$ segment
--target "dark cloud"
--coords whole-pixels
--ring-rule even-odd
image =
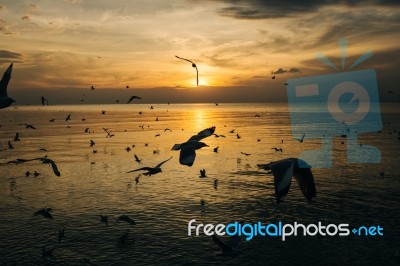
[[[301,71],[297,68],[291,68],[287,70],[288,69],[279,68],[278,70],[274,71],[272,71],[272,74],[276,74],[291,73],[298,73]]]
[[[23,62],[23,60],[24,56],[22,54],[6,50],[0,50],[0,64],[18,63]],[[5,34],[13,34],[15,33],[9,32],[3,33]]]
[[[22,54],[6,50],[0,50],[0,59],[22,59]]]
[[[282,74],[287,72],[288,71],[281,68],[277,69],[279,70],[273,71],[272,70],[272,74]]]
[[[219,14],[240,19],[263,19],[283,17],[288,17],[299,14],[312,12],[317,10],[321,7],[339,5],[337,4],[344,5],[351,7],[366,6],[400,6],[400,1],[390,0],[371,0],[367,1],[357,0],[344,0],[340,1],[330,0],[307,0],[303,1],[289,0],[276,1],[268,0],[209,0],[216,2],[221,2],[229,4],[230,6],[219,9]]]
[[[295,73],[302,72],[297,68],[291,68],[287,71],[290,73]]]

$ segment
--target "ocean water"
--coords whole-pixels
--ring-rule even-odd
[[[316,202],[308,203],[294,181],[284,202],[276,204],[272,175],[257,169],[257,164],[297,156],[305,149],[319,149],[321,139],[310,139],[301,143],[293,139],[287,104],[154,104],[152,110],[148,104],[114,105],[41,106],[21,106],[0,110],[0,265],[151,265],[391,265],[398,265],[400,259],[394,255],[400,250],[400,171],[398,167],[399,149],[400,112],[397,103],[382,103],[383,130],[379,132],[360,134],[359,142],[379,148],[383,157],[379,164],[348,164],[346,160],[346,139],[338,137],[333,140],[333,167],[328,169],[313,169],[317,190]],[[315,224],[346,223],[352,227],[381,225],[384,236],[292,236],[283,241],[278,237],[255,237],[248,242],[244,238],[221,236],[221,240],[231,245],[235,254],[224,255],[208,235],[188,236],[187,225],[194,218],[197,223],[228,223],[238,221],[243,223],[272,222]],[[197,156],[193,167],[179,165],[179,152],[170,150],[174,144],[184,142],[199,131],[212,126],[216,127],[215,133],[226,137],[209,137],[202,140],[210,146],[197,151]],[[5,163],[9,160],[38,158],[46,155],[56,162],[61,173],[60,177],[55,176],[49,166],[34,161],[17,165]],[[138,172],[125,172],[145,166],[154,166],[172,156],[171,160],[163,165],[163,172],[149,177],[143,175],[135,185]],[[37,209],[52,207],[54,220],[32,215]],[[114,221],[120,214],[128,214],[136,221],[135,225]],[[42,247],[54,248],[53,257],[42,258]],[[56,232],[65,227],[65,237],[59,244]],[[100,222],[99,214],[108,215],[109,225]],[[39,177],[25,176],[25,171],[40,172]],[[125,244],[120,243],[119,238],[126,233],[130,236]],[[201,168],[207,170],[207,178],[199,178]],[[109,139],[103,128],[109,129],[115,135]],[[134,153],[143,160],[140,164],[134,161]],[[20,135],[20,141],[12,141],[17,131]],[[34,125],[36,130],[25,128],[25,123]],[[283,148],[283,152],[274,152],[273,147]],[[7,149],[9,139],[15,149]],[[90,139],[97,143],[89,148]],[[379,171],[385,171],[384,177],[380,177]],[[71,113],[71,121],[64,120]],[[218,145],[219,153],[212,152]],[[304,111],[313,111],[309,105]],[[88,127],[90,133],[83,132]],[[130,153],[124,149],[129,146]]]

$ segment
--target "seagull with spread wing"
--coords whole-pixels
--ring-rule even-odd
[[[52,160],[46,157],[38,157],[40,158],[28,159],[19,159],[19,158],[12,161],[8,161],[7,164],[19,164],[31,161],[39,160],[42,164],[49,164],[52,168],[53,171],[56,176],[61,176],[61,174],[55,162]]]
[[[293,138],[296,140],[300,142],[301,143],[305,142],[304,141],[305,135],[305,132],[301,138]]]
[[[196,78],[197,86],[199,85],[198,70],[198,69],[195,63],[188,59],[182,58],[178,56],[176,56],[176,58],[190,62],[192,65],[192,67],[196,69],[196,74],[197,72]]]
[[[175,144],[172,148],[172,150],[180,150],[180,156],[179,160],[180,164],[190,166],[192,166],[194,162],[196,155],[195,151],[202,148],[203,147],[208,147],[208,145],[200,141],[201,140],[214,134],[216,127],[214,126],[200,131],[197,135],[193,135],[189,140],[184,143],[179,144]]]
[[[316,189],[312,172],[311,171],[311,166],[304,161],[300,159],[294,158],[289,158],[269,163],[270,164],[259,164],[257,165],[259,169],[269,170],[273,174],[274,178],[275,194],[277,202],[281,202],[288,192],[292,181],[292,177],[295,177],[302,192],[308,201],[314,201],[316,194]]]
[[[154,175],[158,173],[162,172],[161,166],[165,163],[171,159],[173,158],[171,156],[170,158],[160,163],[154,167],[144,167],[137,169],[126,172],[129,173],[139,171],[148,171],[145,173],[143,173],[143,175],[148,176]]]
[[[128,101],[127,104],[129,104],[132,100],[137,99],[143,99],[141,97],[137,96],[131,96]]]
[[[15,100],[8,96],[7,92],[7,88],[9,81],[11,78],[11,76],[13,64],[11,64],[5,72],[0,82],[0,109],[2,109],[10,106]]]

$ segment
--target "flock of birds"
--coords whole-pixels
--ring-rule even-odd
[[[313,177],[310,168],[304,169],[299,167],[299,160],[295,158],[289,158],[284,160],[258,165],[259,168],[268,171],[274,175],[276,201],[280,202],[287,193],[289,189],[292,177],[296,178],[305,197],[310,201],[314,200],[316,191]],[[172,146],[171,151],[179,151],[179,164],[190,167],[194,164],[196,156],[196,151],[204,147],[210,147],[203,141],[208,137],[213,136],[216,138],[224,138],[227,136],[216,133],[216,126],[202,130],[185,141]],[[61,173],[59,168],[54,160],[51,159],[46,156],[34,158],[19,158],[1,163],[0,165],[8,165],[12,164],[17,165],[33,162],[37,162],[41,164],[49,165],[56,176],[60,177]],[[10,79],[13,65],[11,64],[4,74],[3,78],[0,82],[0,108],[6,108],[16,101],[7,96],[7,86]],[[157,174],[162,173],[162,166],[174,157],[170,157],[154,166],[146,166],[128,171],[126,173],[142,172],[135,179],[137,185],[141,176],[151,176]],[[46,207],[33,212],[33,216],[40,216],[47,219],[54,219],[52,212],[52,208]],[[134,226],[135,222],[134,219],[126,214],[122,214],[114,220],[118,222],[125,222]],[[221,249],[224,252],[228,250],[233,251],[230,247],[217,237],[215,235],[212,239]],[[53,256],[54,247],[49,249],[45,245],[42,249],[42,257],[46,259]],[[124,233],[118,240],[120,244],[125,245],[131,241],[128,234]],[[58,229],[58,240],[60,243],[65,236],[65,228]],[[100,223],[109,224],[109,219],[107,215],[100,214],[99,219]],[[109,128],[103,128],[107,138],[114,138],[114,134]],[[35,125],[24,123],[25,128],[31,130],[37,130]],[[141,100],[140,96],[131,96],[126,103],[130,104],[135,99]],[[207,178],[205,169],[201,169],[199,178]],[[192,61],[178,57],[177,58],[191,62],[197,73],[197,82],[198,80],[198,73],[196,65]],[[48,104],[48,100],[42,95],[41,100],[42,105]],[[93,148],[96,144],[94,140],[90,138],[89,147]],[[14,142],[20,141],[20,134],[17,132],[14,138]],[[137,163],[141,163],[142,160],[134,153],[134,158]],[[232,129],[229,133],[236,134],[237,140],[242,137]],[[71,114],[67,114],[65,121],[71,121]],[[10,140],[8,143],[8,149],[14,149]],[[218,153],[219,147],[214,147],[213,152]],[[214,182],[214,189],[218,186],[217,178]],[[84,133],[91,133],[89,128],[85,128]],[[282,152],[282,149],[274,147],[273,150]],[[40,174],[36,171],[32,174],[36,177]],[[131,151],[131,147],[126,148],[127,153]],[[27,178],[31,173],[27,170],[26,174]],[[163,132],[172,130],[167,128]],[[251,154],[246,153],[242,153],[247,156]],[[107,111],[102,111],[103,116]],[[54,118],[49,121],[54,123]],[[298,141],[302,142],[304,137]],[[98,151],[93,149],[93,153]]]
[[[311,168],[306,162],[297,158],[287,158],[282,160],[257,165],[260,170],[264,170],[273,175],[276,201],[281,202],[288,193],[293,176],[295,178],[305,198],[309,201],[314,201],[316,197],[316,188]],[[215,133],[217,128],[214,126],[203,130],[192,136],[186,141],[173,145],[171,151],[179,151],[179,164],[190,167],[194,164],[196,156],[196,151],[205,147],[210,147],[203,140],[211,136],[218,138],[225,138],[225,135]],[[13,64],[11,64],[5,72],[0,82],[0,109],[8,107],[16,100],[9,97],[7,93],[7,88],[11,75]],[[2,165],[9,164],[19,165],[31,162],[37,162],[41,164],[49,165],[56,176],[60,177],[61,173],[55,161],[46,156],[28,159],[23,159],[19,158],[2,163]],[[162,173],[162,166],[174,157],[170,157],[154,166],[146,166],[128,171],[125,173],[143,172],[135,178],[136,184],[138,183],[141,176],[150,176]],[[33,216],[41,216],[48,219],[53,219],[52,208],[46,207],[33,212]],[[223,253],[232,252],[232,248],[217,237],[213,235],[212,239],[220,248]],[[118,222],[125,222],[134,226],[135,222],[134,219],[128,215],[123,214],[114,219]],[[48,249],[45,247],[42,248],[42,258],[52,257],[55,248]],[[119,242],[124,245],[130,241],[129,236],[126,232],[119,238]],[[108,226],[109,220],[107,215],[99,214],[99,221]],[[58,230],[58,239],[60,243],[65,236],[65,227]],[[189,61],[196,70],[196,78],[198,86],[198,70],[196,64],[190,60],[176,56],[179,59]],[[107,138],[112,138],[114,135],[112,131],[106,128],[103,128]],[[141,100],[140,96],[132,96],[128,99],[127,105],[136,99]],[[205,169],[200,169],[200,178],[207,178]],[[36,130],[36,126],[24,123],[26,129]],[[48,104],[48,99],[42,96],[41,101],[42,105]],[[141,163],[142,160],[134,153],[134,158],[137,163]],[[18,131],[14,138],[14,142],[21,140]],[[277,152],[283,152],[282,148],[272,147],[271,149]],[[237,140],[242,137],[232,129],[229,133],[236,134]],[[300,138],[296,140],[300,143],[304,143],[305,134]],[[97,144],[91,139],[88,146],[92,147]],[[64,121],[71,121],[71,114],[68,114]],[[14,148],[10,140],[8,142],[8,149]],[[218,153],[219,147],[214,147],[213,152]],[[217,178],[214,182],[214,188],[219,184]],[[130,152],[132,147],[127,147],[125,151]],[[90,133],[90,129],[86,128],[84,133]],[[242,152],[243,155],[248,156],[251,154]],[[26,172],[26,176],[30,176],[31,172]],[[34,176],[40,175],[35,171]],[[163,131],[172,131],[168,128]],[[107,111],[102,111],[103,116]],[[90,89],[94,90],[93,85]]]

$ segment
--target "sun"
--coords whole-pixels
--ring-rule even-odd
[[[208,85],[208,80],[205,78],[199,78],[199,84],[197,85],[202,86],[208,86],[209,84]],[[196,80],[194,80],[193,85],[196,86],[197,84],[196,85]]]

